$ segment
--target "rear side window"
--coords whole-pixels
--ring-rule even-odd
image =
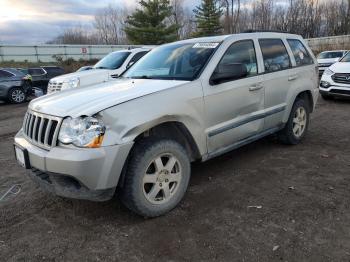
[[[291,64],[289,56],[285,46],[284,45],[283,41],[280,39],[260,39],[259,42],[261,49],[263,57],[265,70],[265,73],[268,73],[287,69],[291,67]]]
[[[45,69],[47,72],[48,73],[52,75],[59,75],[64,73],[64,70],[62,68],[54,67],[46,67]]]
[[[34,76],[38,76],[46,74],[45,73],[45,71],[43,69],[39,68],[32,68],[28,70],[30,75]]]
[[[0,77],[5,78],[11,77],[14,75],[6,71],[0,70]]]
[[[287,41],[290,46],[294,56],[296,63],[297,66],[309,65],[314,63],[309,53],[305,47],[302,43],[302,42],[296,39],[290,39],[288,40]]]
[[[253,41],[251,40],[243,40],[232,44],[227,50],[219,64],[219,65],[232,64],[243,64],[246,68],[248,73],[247,77],[257,75],[257,63],[255,50]]]

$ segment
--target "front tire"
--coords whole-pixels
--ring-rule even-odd
[[[22,88],[16,87],[11,89],[10,90],[8,93],[8,101],[11,103],[15,104],[19,104],[25,102],[27,98],[27,95]]]
[[[177,206],[184,196],[188,186],[190,177],[190,161],[188,156],[184,147],[175,141],[166,139],[147,138],[139,142],[135,145],[128,163],[124,184],[121,190],[121,199],[125,206],[134,212],[145,217],[156,217],[165,214]]]
[[[309,125],[310,111],[309,107],[305,100],[301,99],[297,99],[294,104],[292,109],[287,123],[285,127],[279,133],[279,138],[281,142],[286,144],[295,145],[299,143],[305,137]]]

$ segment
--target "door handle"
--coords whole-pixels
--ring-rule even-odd
[[[262,83],[258,83],[256,84],[255,84],[249,87],[249,91],[254,91],[259,90],[263,88],[263,84]]]
[[[293,75],[289,77],[288,80],[289,81],[293,81],[297,79],[298,77],[298,75]]]

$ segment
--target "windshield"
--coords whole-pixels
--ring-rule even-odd
[[[319,59],[325,59],[340,58],[343,56],[343,52],[322,52],[324,53],[320,53],[317,57]]]
[[[121,67],[130,54],[130,52],[114,52],[116,53],[111,53],[99,61],[93,68],[96,69],[117,69]]]
[[[160,79],[183,80],[191,81],[195,79],[201,71],[219,43],[188,43],[175,44],[163,46],[155,49],[141,59],[123,75],[123,77],[139,79],[137,78],[146,79]]]
[[[350,62],[350,52],[349,52],[339,61],[342,62]]]

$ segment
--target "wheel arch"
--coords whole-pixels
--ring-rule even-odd
[[[167,121],[156,124],[150,127],[145,125],[146,128],[139,127],[138,130],[143,130],[134,137],[134,143],[132,147],[129,152],[128,156],[124,164],[120,178],[119,177],[118,187],[123,187],[130,157],[134,149],[142,139],[145,139],[149,137],[153,137],[171,139],[176,141],[184,147],[192,162],[201,159],[202,155],[199,147],[193,136],[187,126],[183,123],[179,121],[171,120],[173,121]]]
[[[174,140],[182,145],[186,150],[192,162],[201,158],[201,154],[198,146],[194,138],[189,130],[184,123],[177,121],[172,121],[168,121],[159,123],[151,127],[144,130],[136,136],[134,140],[135,144],[136,144],[141,140],[148,137],[165,138]]]
[[[287,109],[283,119],[283,123],[286,123],[288,120],[293,106],[297,99],[303,99],[307,102],[309,107],[310,113],[312,113],[314,109],[314,104],[315,102],[311,90],[307,89],[308,90],[300,90],[297,92],[295,92],[293,97],[287,100],[292,102],[287,105]]]

